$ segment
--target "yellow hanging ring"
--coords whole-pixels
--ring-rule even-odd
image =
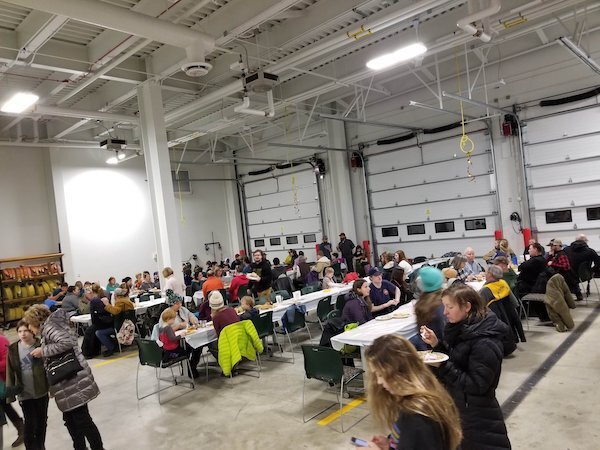
[[[474,147],[475,147],[474,143],[467,134],[463,134],[460,139],[460,143],[459,146],[461,151],[466,154],[469,155],[474,151]]]

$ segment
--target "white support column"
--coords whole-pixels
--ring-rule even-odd
[[[232,181],[224,181],[224,185],[226,201],[226,214],[228,226],[230,256],[238,253],[240,249],[245,248],[245,243],[243,242],[242,223],[243,223],[240,210],[238,191],[237,183]],[[233,166],[226,166],[224,172],[224,178],[235,179],[235,171]]]
[[[162,101],[161,88],[158,82],[150,80],[139,86],[137,91],[140,114],[141,137],[152,205],[152,212],[157,250],[159,274],[166,265],[172,267],[176,275],[182,280],[181,269],[182,259],[179,232],[178,216],[176,208],[167,143],[167,138]]]
[[[327,230],[324,230],[333,244],[337,246],[339,233],[344,232],[356,245],[367,236],[356,236],[357,229],[355,223],[354,204],[351,185],[348,154],[343,152],[331,151],[328,154],[328,166],[325,185],[328,186],[328,192],[325,193],[326,199],[324,203]],[[327,119],[327,130],[329,138],[329,146],[335,148],[346,148],[346,140],[344,122]]]

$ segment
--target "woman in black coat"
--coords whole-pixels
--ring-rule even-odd
[[[439,341],[434,332],[426,327],[421,328],[422,339],[437,350],[448,354],[450,360],[439,364],[437,375],[453,398],[460,413],[463,430],[462,450],[502,450],[511,448],[502,412],[495,395],[495,391],[499,381],[504,350],[502,340],[507,331],[507,326],[485,307],[478,293],[468,286],[460,284],[445,290],[442,294],[442,301],[444,305],[444,314],[448,320],[443,341]]]

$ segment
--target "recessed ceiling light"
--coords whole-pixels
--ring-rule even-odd
[[[106,161],[107,164],[115,165],[118,164],[119,161],[117,157],[115,156],[108,158]]]
[[[34,104],[39,100],[39,96],[31,93],[24,92],[19,92],[12,96],[9,100],[4,103],[0,109],[2,112],[13,113],[21,113]]]
[[[126,156],[127,155],[123,152],[118,152],[117,155],[118,160],[123,160]]]
[[[382,55],[368,61],[366,65],[369,68],[373,70],[381,70],[411,59],[423,54],[427,51],[426,46],[421,43],[415,43],[401,48],[393,52]]]

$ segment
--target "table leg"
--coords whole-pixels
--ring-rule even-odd
[[[368,382],[368,378],[369,374],[368,369],[368,365],[365,358],[365,351],[366,347],[364,346],[360,346],[360,350],[362,365],[363,371],[364,369],[363,377],[363,381],[365,392],[366,393],[367,392]]]

